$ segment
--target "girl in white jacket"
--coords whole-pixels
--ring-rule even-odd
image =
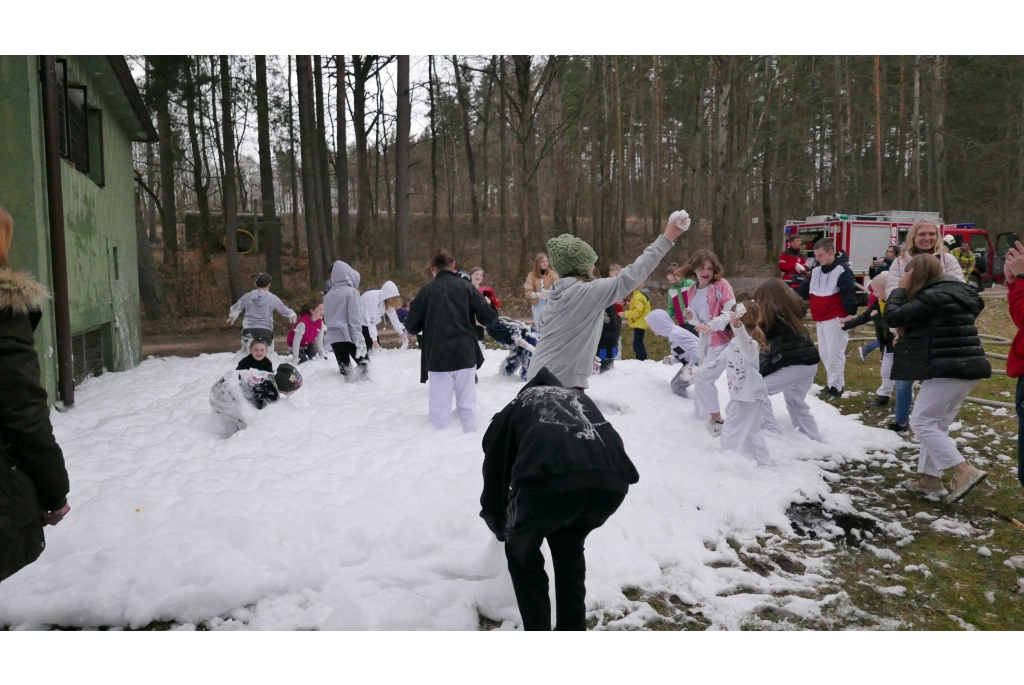
[[[721,434],[721,447],[753,457],[759,466],[772,466],[773,462],[761,433],[761,421],[763,404],[769,401],[768,391],[759,370],[759,357],[764,341],[764,334],[758,327],[760,307],[751,300],[737,305],[731,313],[730,322],[734,335],[726,350],[707,364],[703,364],[693,371],[693,377],[699,380],[703,376],[718,376],[721,372],[720,366],[724,365],[727,376],[730,401],[726,409],[727,420]]]
[[[400,337],[403,349],[408,346],[408,336],[404,325],[399,321],[396,310],[401,304],[401,299],[398,287],[390,280],[385,282],[379,290],[369,290],[361,295],[360,303],[363,319],[363,334],[367,349],[379,350],[377,325],[381,322],[386,314]]]

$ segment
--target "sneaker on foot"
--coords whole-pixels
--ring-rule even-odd
[[[837,399],[841,398],[843,390],[830,386],[825,389],[826,394],[833,399]]]
[[[862,363],[866,363],[866,354],[865,347],[861,346],[859,347],[858,348],[858,355]]]
[[[713,437],[720,437],[724,423],[723,421],[717,421],[713,419],[709,419],[706,424],[709,434]]]
[[[887,429],[899,433],[905,433],[908,429],[908,424],[902,424],[895,422],[888,424]]]
[[[970,492],[975,486],[984,481],[988,473],[972,466],[970,472],[964,476],[960,476],[954,473],[951,479],[951,489],[945,500],[945,504],[950,504],[960,500]]]
[[[880,395],[876,395],[872,401],[868,403],[870,407],[871,406],[881,407],[889,405],[890,397],[888,396]]]
[[[924,483],[923,479],[911,480],[902,481],[901,486],[905,489],[913,493],[921,496],[931,501],[939,502],[948,495],[947,490],[942,486],[940,480],[938,488],[929,487]]]

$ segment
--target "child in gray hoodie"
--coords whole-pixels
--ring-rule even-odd
[[[248,354],[251,343],[256,339],[263,340],[271,350],[273,346],[273,314],[275,310],[288,318],[289,322],[294,324],[297,319],[296,313],[285,305],[278,297],[269,291],[272,279],[269,274],[261,273],[254,277],[255,289],[245,294],[230,308],[227,323],[233,324],[243,309],[245,312],[241,339],[244,353]]]
[[[602,327],[605,308],[629,294],[650,275],[673,246],[674,240],[689,228],[690,220],[685,210],[671,214],[664,233],[632,263],[612,278],[593,280],[591,273],[598,256],[586,242],[566,233],[550,240],[546,246],[552,269],[564,275],[552,285],[547,303],[540,313],[542,335],[533,354],[528,376],[531,381],[543,367],[553,373],[564,387],[583,389],[587,388]]]
[[[360,274],[344,261],[338,260],[333,265],[330,283],[331,287],[324,297],[324,321],[326,328],[326,341],[333,349],[342,376],[349,377],[351,362],[355,362],[359,373],[352,378],[361,379],[367,376],[369,364],[366,346],[362,332],[362,315],[359,290]]]

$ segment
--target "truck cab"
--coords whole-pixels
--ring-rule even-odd
[[[974,223],[940,225],[942,236],[955,235],[960,245],[969,245],[976,258],[973,271],[964,274],[966,282],[977,290],[981,291],[1003,281],[1003,267],[1007,250],[1012,247],[1018,238],[1017,234],[1010,232],[999,233],[996,237],[996,242],[994,246],[987,230],[977,228]]]

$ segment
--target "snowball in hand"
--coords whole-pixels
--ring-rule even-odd
[[[743,303],[737,303],[734,308],[732,314],[733,317],[738,319],[744,316],[746,312],[746,309]]]
[[[686,232],[690,226],[690,219],[688,213],[684,210],[680,210],[672,213],[669,218],[669,224],[675,223],[676,226],[680,228],[681,231]]]

